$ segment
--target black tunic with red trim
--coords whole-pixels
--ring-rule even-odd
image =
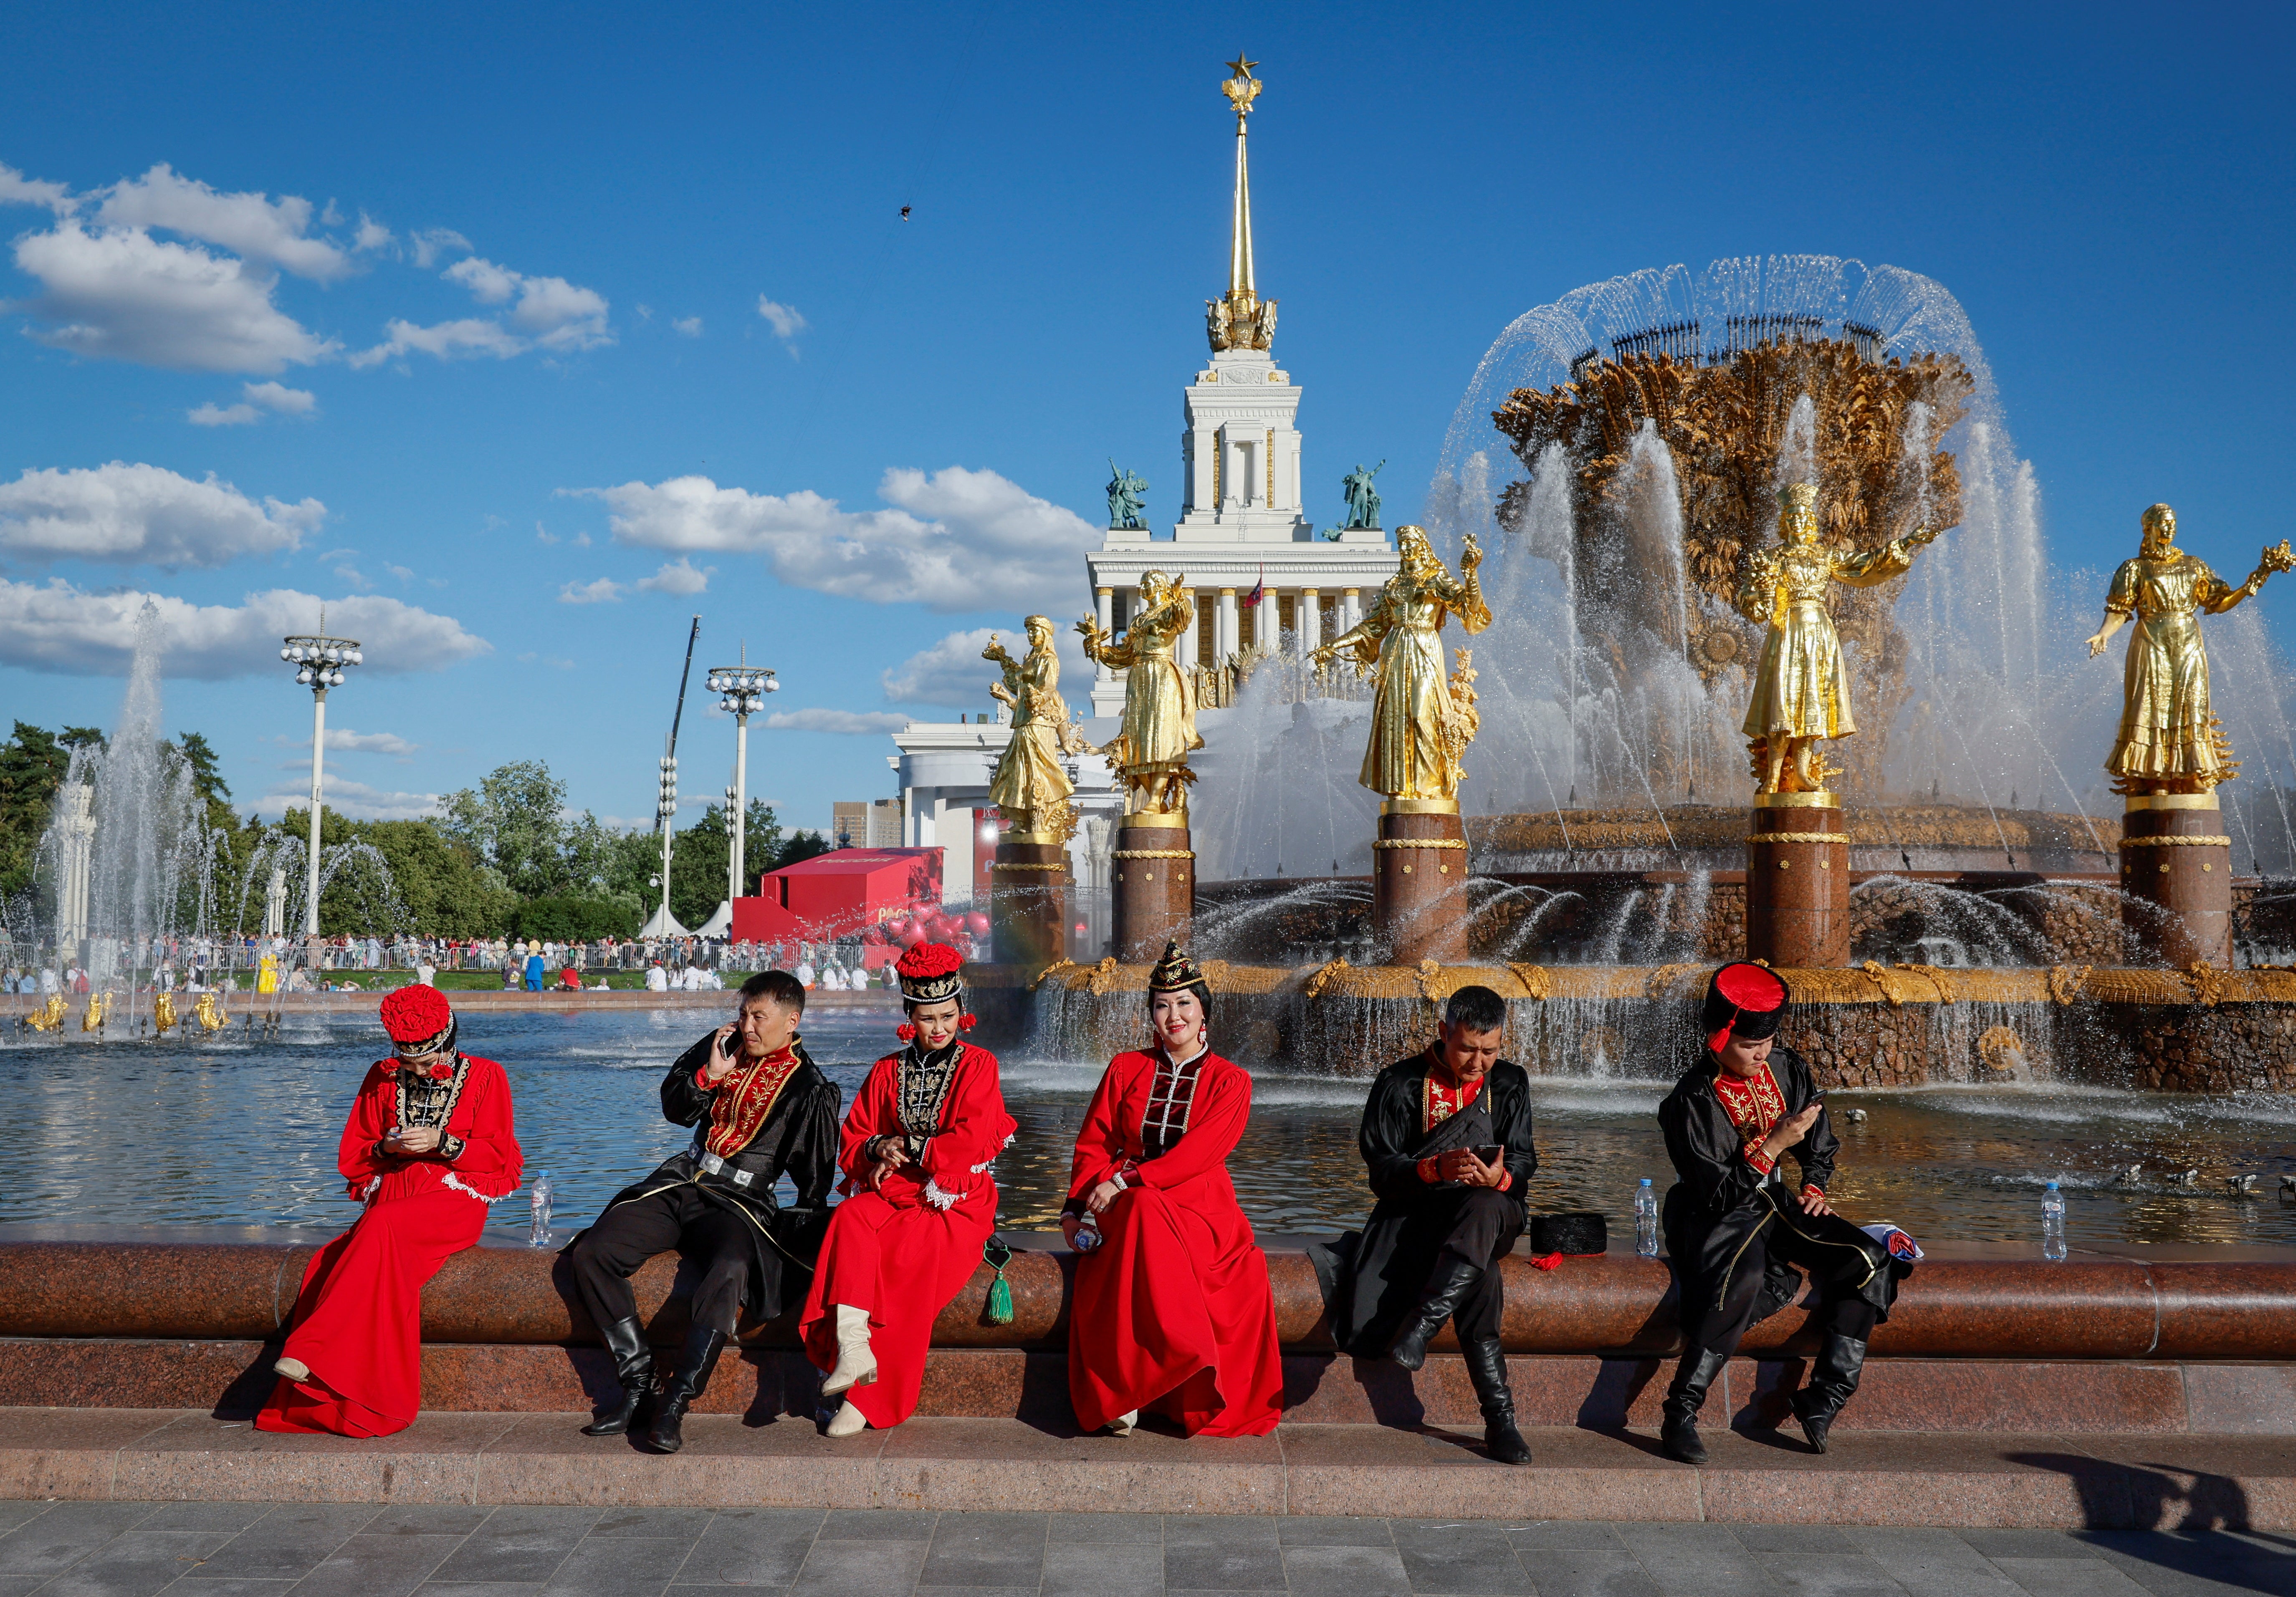
[[[689,1048],[670,1069],[660,1086],[663,1114],[674,1124],[696,1127],[695,1141],[644,1179],[615,1194],[606,1209],[689,1183],[710,1203],[743,1216],[758,1265],[750,1270],[743,1309],[757,1320],[771,1319],[801,1304],[829,1215],[824,1203],[836,1174],[841,1094],[795,1042],[783,1054],[739,1065],[714,1088],[702,1083],[716,1040],[713,1031]],[[775,1193],[775,1183],[786,1175],[794,1189],[794,1203],[783,1209]],[[766,1269],[762,1261],[768,1248],[804,1274]],[[782,1282],[777,1302],[762,1301],[767,1282]]]

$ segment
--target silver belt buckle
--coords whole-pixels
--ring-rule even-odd
[[[747,1170],[736,1170],[732,1175],[731,1178],[737,1186],[745,1187],[751,1183],[754,1173]]]
[[[710,1152],[704,1152],[701,1156],[700,1161],[702,1169],[709,1174],[716,1175],[721,1173],[725,1167],[725,1161],[721,1157]]]

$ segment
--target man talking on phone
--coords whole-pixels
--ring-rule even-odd
[[[798,1039],[806,994],[794,975],[770,970],[743,982],[736,1020],[701,1037],[672,1065],[660,1089],[663,1114],[671,1123],[695,1128],[694,1142],[617,1196],[568,1249],[573,1279],[613,1358],[624,1395],[585,1432],[607,1437],[630,1430],[653,1391],[653,1358],[627,1280],[650,1257],[676,1248],[701,1271],[691,1300],[691,1327],[676,1371],[654,1406],[644,1438],[656,1452],[673,1453],[682,1446],[682,1418],[706,1384],[744,1308],[757,1320],[769,1320],[801,1305],[807,1294],[840,1141],[840,1091],[812,1062]],[[793,1209],[781,1209],[774,1188],[786,1175],[796,1191]]]
[[[1537,1168],[1529,1077],[1520,1066],[1499,1058],[1506,1020],[1505,1002],[1487,987],[1469,985],[1450,995],[1432,1046],[1382,1071],[1370,1090],[1361,1124],[1358,1144],[1377,1202],[1333,1293],[1332,1320],[1339,1347],[1357,1357],[1387,1357],[1408,1371],[1421,1369],[1431,1339],[1452,1322],[1486,1422],[1486,1449],[1498,1462],[1525,1465],[1531,1455],[1518,1429],[1499,1335],[1505,1299],[1498,1264],[1524,1227],[1524,1189]]]

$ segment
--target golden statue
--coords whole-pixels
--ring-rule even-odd
[[[2137,623],[2128,647],[2124,675],[2124,710],[2118,737],[2105,766],[2120,794],[2206,793],[2236,774],[2237,766],[2211,708],[2209,668],[2198,613],[2222,614],[2259,591],[2271,573],[2296,569],[2289,541],[2263,550],[2257,568],[2239,587],[2226,586],[2202,560],[2175,548],[2176,520],[2170,506],[2158,503],[2143,512],[2140,552],[2118,568],[2106,597],[2104,622],[2087,642],[2092,658],[2102,653],[2112,635],[2134,614]]]
[[[1456,685],[1445,672],[1439,633],[1446,618],[1455,612],[1466,633],[1480,634],[1492,618],[1480,592],[1478,570],[1483,553],[1472,536],[1464,543],[1458,577],[1454,577],[1435,555],[1423,528],[1406,525],[1396,530],[1400,568],[1359,624],[1311,652],[1319,667],[1345,652],[1362,674],[1376,674],[1371,732],[1359,779],[1362,785],[1396,799],[1456,801],[1464,772],[1459,759],[1473,734],[1472,672]]]
[[[1935,540],[1938,529],[1924,528],[1873,551],[1836,552],[1820,544],[1815,485],[1792,484],[1780,492],[1779,543],[1756,552],[1734,597],[1734,608],[1750,621],[1768,626],[1765,645],[1755,676],[1753,700],[1741,730],[1750,741],[1759,792],[1821,791],[1833,771],[1815,750],[1816,741],[1851,736],[1857,731],[1850,705],[1841,644],[1827,602],[1830,583],[1861,588],[1877,585],[1910,569],[1915,550]]]
[[[1012,735],[993,776],[988,797],[1012,826],[1009,840],[1023,843],[1064,842],[1075,822],[1065,802],[1075,790],[1065,772],[1062,756],[1085,750],[1059,689],[1059,663],[1054,645],[1054,624],[1047,616],[1027,617],[1024,626],[1030,647],[1025,659],[1017,662],[993,635],[981,657],[1001,666],[1002,681],[990,686],[991,696],[1013,709]]]
[[[224,1011],[217,995],[214,990],[201,992],[193,1014],[202,1029],[210,1032],[222,1029],[228,1025],[228,1014]]]
[[[1141,604],[1120,643],[1112,640],[1090,617],[1076,624],[1088,658],[1111,667],[1128,670],[1125,705],[1119,736],[1097,751],[1121,774],[1127,785],[1126,815],[1155,814],[1185,816],[1188,784],[1195,778],[1186,761],[1189,753],[1205,745],[1196,728],[1193,673],[1181,671],[1174,658],[1174,643],[1196,623],[1195,609],[1180,578],[1151,569],[1140,577]]]
[[[66,1017],[67,1001],[62,993],[51,994],[42,1007],[24,1016],[25,1023],[37,1031],[45,1032],[58,1029]]]
[[[82,1020],[81,1029],[84,1033],[94,1033],[104,1026],[107,1010],[112,995],[107,991],[91,992]]]
[[[162,1035],[177,1024],[178,1017],[172,994],[163,990],[156,995],[154,1005],[154,1031]]]

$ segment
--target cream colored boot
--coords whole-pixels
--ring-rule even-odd
[[[1138,1416],[1137,1409],[1125,1413],[1111,1421],[1108,1429],[1112,1436],[1122,1437],[1132,1434],[1136,1426]]]
[[[821,1392],[824,1396],[836,1396],[855,1386],[871,1384],[876,1380],[877,1362],[871,1348],[868,1314],[863,1309],[841,1304],[835,1306],[835,1331],[839,1352],[836,1364],[822,1382]]]
[[[275,1364],[275,1372],[292,1383],[307,1383],[311,1379],[311,1372],[307,1365],[299,1360],[282,1355]]]
[[[828,1424],[825,1434],[832,1438],[842,1438],[859,1434],[867,1429],[867,1423],[862,1413],[849,1398],[843,1403],[836,1414]]]

